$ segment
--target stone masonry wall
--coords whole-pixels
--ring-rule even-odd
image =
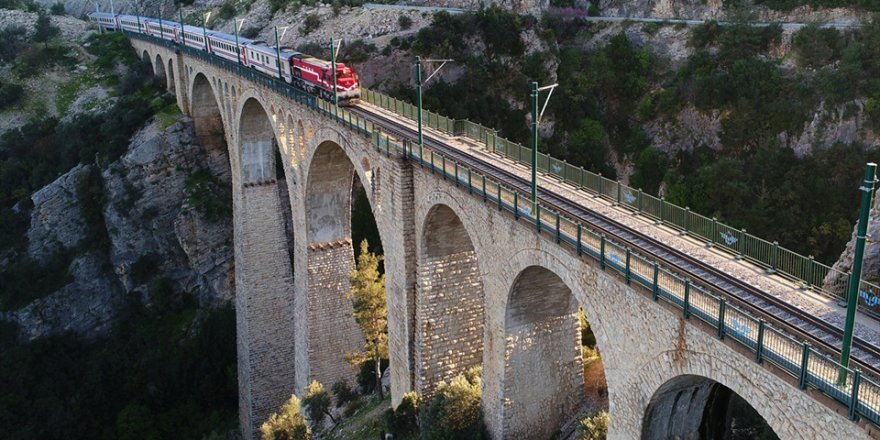
[[[234,192],[234,217],[237,335],[239,359],[239,385],[248,392],[240,392],[239,398],[241,427],[244,432],[254,433],[272,412],[276,412],[293,392],[294,376],[293,362],[295,350],[293,329],[291,325],[294,294],[293,279],[276,184],[246,187]]]
[[[584,397],[583,367],[580,349],[580,328],[576,313],[549,319],[538,323],[522,325],[508,330],[504,379],[504,427],[503,438],[517,439],[521,438],[550,439],[559,428],[578,408]]]
[[[329,389],[336,381],[345,380],[351,385],[355,384],[357,370],[344,360],[347,353],[360,352],[364,345],[363,335],[353,318],[352,302],[346,296],[350,287],[348,275],[354,268],[354,255],[350,241],[339,242],[310,245],[308,271],[309,275],[309,322],[310,326],[309,349],[309,364],[312,378],[319,381]]]
[[[484,313],[481,281],[474,251],[465,251],[438,258],[427,258],[419,268],[419,280],[417,325],[418,331],[416,342],[418,348],[416,361],[417,375],[416,388],[421,395],[429,396],[440,382],[446,381],[472,367],[482,363],[482,346]]]

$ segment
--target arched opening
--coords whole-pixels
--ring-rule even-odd
[[[503,438],[551,438],[574,415],[585,400],[581,336],[577,305],[569,287],[554,272],[539,266],[530,266],[523,270],[513,282],[505,314],[505,360],[502,390],[503,396]]]
[[[155,63],[155,75],[161,88],[167,90],[168,83],[168,79],[166,75],[165,66],[160,55],[157,53]]]
[[[146,50],[144,50],[141,57],[143,64],[144,62],[145,67],[151,75],[155,75],[155,72],[153,67],[152,60],[149,54]]]
[[[237,122],[238,144],[235,150],[239,185],[232,189],[235,195],[236,289],[236,308],[239,344],[240,424],[253,432],[295,391],[296,365],[296,349],[294,323],[295,286],[290,249],[293,244],[291,213],[283,164],[276,161],[274,128],[264,108],[256,98],[250,98],[243,105]],[[210,88],[208,80],[204,77],[203,83]]]
[[[193,82],[193,86],[190,113],[193,119],[196,137],[205,150],[208,158],[207,163],[213,174],[219,177],[225,182],[230,183],[231,179],[230,167],[223,122],[219,105],[214,93],[213,89],[205,76],[199,72]]]
[[[167,70],[168,74],[168,89],[171,93],[175,93],[176,89],[176,85],[174,73],[173,63],[173,59],[168,59],[168,66]]]
[[[483,284],[473,244],[461,220],[452,209],[445,205],[435,205],[429,212],[424,223],[421,245],[418,278],[418,308],[416,318],[416,388],[421,394],[430,395],[441,381],[447,381],[473,367],[482,364],[485,317]]]
[[[329,386],[343,379],[353,385],[358,370],[346,361],[346,354],[363,352],[364,337],[361,329],[354,320],[352,302],[347,296],[350,288],[349,275],[355,268],[356,255],[360,252],[360,241],[367,238],[370,252],[382,253],[382,245],[370,204],[351,159],[340,146],[332,142],[325,142],[319,145],[311,159],[307,178],[306,211],[308,247],[309,355],[310,377]]]
[[[642,440],[670,440],[675,439],[724,440],[778,440],[778,437],[760,414],[740,396],[722,384],[702,376],[686,375],[677,377],[665,383],[654,394],[647,408],[642,427]]]

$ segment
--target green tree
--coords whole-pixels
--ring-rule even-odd
[[[48,47],[48,41],[60,33],[60,29],[52,24],[49,16],[44,13],[40,13],[35,24],[35,32],[33,36],[33,41],[38,42],[42,42],[47,49]]]
[[[348,295],[353,304],[354,318],[362,330],[365,338],[364,352],[348,355],[349,361],[356,365],[360,365],[367,360],[372,360],[376,364],[374,369],[376,384],[380,399],[385,398],[381,385],[381,359],[388,357],[387,334],[387,306],[385,292],[385,276],[379,272],[379,264],[384,257],[369,252],[368,242],[365,238],[361,243],[356,269],[350,273],[349,278],[351,288]]]
[[[602,411],[595,415],[584,419],[581,422],[581,426],[582,430],[580,440],[604,440],[607,438],[609,418],[607,411]]]
[[[307,425],[305,417],[301,414],[300,401],[295,395],[291,395],[291,397],[282,407],[279,413],[273,413],[265,423],[260,428],[261,440],[311,440],[311,431]]]
[[[311,419],[315,429],[320,429],[322,423],[325,415],[330,417],[333,422],[336,422],[329,410],[331,406],[331,398],[321,383],[314,379],[306,388],[306,393],[301,401],[305,405],[308,416]]]

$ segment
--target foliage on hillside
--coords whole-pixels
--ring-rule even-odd
[[[0,377],[4,377],[4,391],[0,398],[0,425],[4,426],[4,439],[200,439],[212,431],[232,428],[237,411],[237,390],[234,310],[229,306],[208,312],[198,319],[192,298],[175,291],[165,310],[149,310],[133,301],[109,336],[91,341],[68,335],[39,339],[27,345],[16,342],[14,327],[0,322]]]
[[[424,97],[425,108],[456,118],[466,118],[498,129],[501,135],[528,146],[528,82],[559,83],[542,121],[553,123],[552,136],[541,139],[539,149],[610,178],[625,177],[634,186],[656,195],[663,188],[668,200],[749,231],[805,255],[814,255],[819,261],[834,262],[848,239],[857,206],[856,191],[862,167],[874,150],[864,145],[839,145],[799,158],[780,139],[796,139],[821,109],[845,105],[850,118],[862,105],[870,127],[880,129],[880,20],[873,21],[860,30],[846,33],[810,26],[794,35],[791,52],[800,69],[783,69],[775,54],[781,39],[780,26],[752,27],[746,24],[721,25],[711,21],[690,30],[693,53],[679,69],[668,72],[667,61],[654,54],[650,44],[637,44],[629,32],[619,33],[590,50],[583,44],[605,26],[556,13],[546,13],[539,22],[491,8],[469,15],[437,14],[431,27],[422,29],[411,43],[397,42],[424,57],[452,57],[466,69],[454,85],[439,81],[431,85]],[[654,147],[647,124],[674,123],[676,115],[687,106],[707,114],[721,114],[720,151],[701,147],[667,154]],[[544,43],[529,52],[523,50],[523,32],[535,32]],[[394,94],[414,102],[414,91],[403,85]],[[631,165],[629,176],[616,175],[627,164]],[[656,32],[656,25],[644,31],[648,36]]]

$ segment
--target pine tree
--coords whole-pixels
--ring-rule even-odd
[[[351,287],[348,297],[352,300],[354,318],[362,330],[365,338],[364,352],[349,356],[349,361],[356,365],[360,365],[369,360],[374,360],[376,385],[380,399],[384,398],[381,382],[381,359],[388,357],[387,336],[387,307],[385,291],[385,275],[379,273],[379,264],[384,257],[369,252],[368,242],[365,238],[360,245],[361,249],[356,268],[349,276]]]
[[[60,33],[60,29],[52,24],[49,16],[44,13],[39,13],[35,26],[35,32],[32,39],[36,42],[43,42],[47,49],[49,40]]]

